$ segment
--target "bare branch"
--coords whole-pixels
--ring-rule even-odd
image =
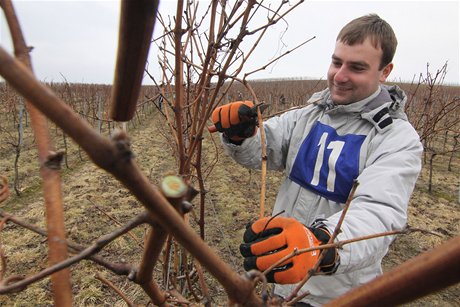
[[[321,262],[324,257],[325,253],[321,253],[315,265],[302,280],[302,281],[297,284],[293,292],[290,294],[286,300],[290,302],[290,303],[294,303],[299,301],[310,293],[306,293],[296,296],[303,286],[319,268]],[[341,215],[333,232],[327,244],[333,243],[335,239],[341,230],[341,226],[350,206],[356,190],[359,184],[358,181],[355,180],[343,209],[342,210]]]
[[[29,285],[37,281],[49,276],[54,273],[66,268],[74,264],[95,254],[107,245],[117,238],[123,235],[132,229],[148,221],[148,213],[142,213],[122,227],[109,234],[105,235],[99,239],[91,246],[87,248],[78,254],[59,263],[53,265],[32,276],[25,278],[18,282],[11,284],[5,284],[0,287],[0,294],[2,294],[20,291]]]
[[[3,176],[0,176],[0,203],[7,199],[8,198],[10,194],[8,184],[7,178]]]
[[[130,300],[128,298],[122,291],[106,278],[103,276],[98,272],[97,272],[95,276],[96,278],[113,290],[122,298],[129,307],[135,307],[135,304]]]

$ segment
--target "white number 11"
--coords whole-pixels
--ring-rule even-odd
[[[334,188],[336,176],[335,166],[338,159],[345,143],[346,142],[340,141],[331,141],[327,147],[327,148],[332,150],[328,160],[328,165],[329,169],[327,179],[327,190],[334,193]],[[322,167],[328,133],[324,132],[321,137],[318,146],[320,147],[318,153],[315,165],[314,172],[311,182],[312,185],[316,186],[319,184],[320,176],[320,171]]]

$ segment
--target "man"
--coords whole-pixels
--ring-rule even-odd
[[[337,241],[403,228],[407,220],[407,206],[421,167],[422,146],[416,132],[408,121],[404,111],[406,96],[399,87],[383,85],[393,68],[392,60],[398,42],[390,25],[373,13],[351,21],[339,32],[328,73],[328,88],[313,95],[310,100],[312,104],[302,109],[288,112],[264,122],[267,151],[267,165],[269,169],[286,171],[286,178],[281,187],[275,203],[273,215],[281,214],[272,219],[264,218],[248,226],[240,249],[245,259],[245,269],[265,270],[295,249],[314,247],[328,241],[336,226],[355,180],[359,182],[344,220]],[[358,286],[368,282],[382,273],[381,262],[394,238],[389,236],[347,244],[341,249],[328,249],[320,265],[320,273],[309,280],[300,291],[311,293],[301,301],[305,304],[319,306]],[[223,132],[224,150],[239,163],[250,168],[259,168],[262,160],[259,132],[252,114],[252,102],[245,101],[227,104],[213,111],[212,119],[218,131]],[[314,265],[320,252],[311,252],[295,256],[286,263],[280,264],[268,274],[268,280],[276,283],[274,290],[276,295],[286,298]]]

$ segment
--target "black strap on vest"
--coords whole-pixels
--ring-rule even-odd
[[[377,123],[378,123],[379,128],[382,129],[391,124],[393,121],[391,117],[388,117],[381,121],[382,117],[388,114],[389,112],[389,108],[384,108],[378,112],[373,116],[372,120]]]

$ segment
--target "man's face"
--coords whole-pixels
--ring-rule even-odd
[[[330,90],[332,101],[336,104],[347,104],[359,101],[373,94],[377,89],[380,83],[385,81],[392,69],[393,65],[389,64],[380,71],[379,67],[382,56],[382,52],[381,48],[377,49],[373,46],[369,38],[361,44],[356,44],[352,46],[337,41],[334,52],[332,56],[332,61],[328,71],[328,86]]]

